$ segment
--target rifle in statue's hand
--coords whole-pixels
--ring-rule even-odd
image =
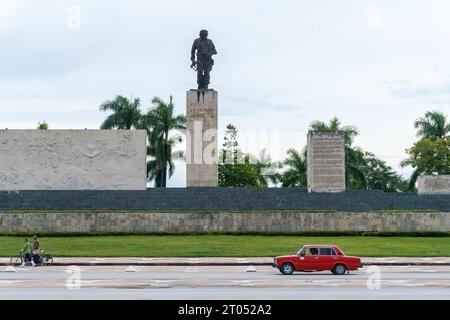
[[[197,67],[195,66],[199,63],[196,61],[192,61],[191,68],[195,71],[197,71]]]

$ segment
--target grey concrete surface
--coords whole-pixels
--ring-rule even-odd
[[[67,267],[48,267],[19,269],[13,273],[0,272],[0,299],[133,299],[262,299],[439,299],[450,299],[450,267],[380,267],[380,289],[368,289],[367,282],[374,273],[374,269],[364,268],[343,276],[334,276],[330,272],[308,273],[297,273],[291,276],[283,276],[275,269],[265,266],[256,267],[257,272],[246,272],[246,267],[154,267],[136,266],[136,272],[126,272],[124,267],[80,267],[80,289],[67,289],[67,281],[73,274],[67,274]]]
[[[127,266],[131,265],[144,266],[248,266],[253,265],[257,266],[261,265],[270,266],[273,262],[273,257],[255,257],[241,258],[219,257],[195,258],[143,258],[135,257],[109,258],[81,257],[65,258],[55,257],[54,261],[54,265],[68,266],[72,265],[85,266]],[[362,257],[362,264],[367,265],[392,266],[450,266],[450,257],[430,257],[426,258],[410,257],[394,257],[378,258]],[[6,266],[10,265],[10,258],[0,258],[0,266]]]

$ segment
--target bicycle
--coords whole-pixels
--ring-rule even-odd
[[[10,262],[10,264],[14,266],[18,265],[22,265],[24,260],[24,256],[22,252],[23,251],[19,251],[19,255],[17,256],[11,257]]]
[[[53,255],[49,253],[45,253],[45,251],[40,251],[39,255],[33,254],[31,255],[31,259],[36,263],[34,264],[40,266],[47,265],[52,265],[53,263]],[[21,265],[25,262],[25,258],[22,251],[20,251],[18,256],[11,257],[10,262],[11,265]],[[31,260],[30,261],[26,261],[25,265],[32,265]],[[37,256],[38,261],[34,260]]]

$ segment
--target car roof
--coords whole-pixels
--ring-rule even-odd
[[[323,245],[308,244],[303,246],[306,247],[339,247],[336,245],[325,245],[321,244]]]

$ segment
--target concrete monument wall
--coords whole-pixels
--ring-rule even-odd
[[[420,176],[418,179],[418,194],[450,194],[450,175],[440,175],[438,176]]]
[[[342,192],[346,190],[345,177],[345,149],[344,134],[340,133],[336,134],[332,133],[322,133],[309,131],[307,141],[307,179],[309,192]]]
[[[424,232],[450,232],[450,213],[435,212],[431,213],[418,212],[390,213],[370,213],[366,212],[352,213],[347,212],[325,213],[309,213],[249,212],[237,213],[233,212],[201,213],[158,213],[0,213],[0,234],[11,234],[68,233],[102,233],[157,234],[169,233],[174,234],[197,233],[267,233],[286,234],[300,232],[341,232],[345,231],[362,232],[405,232],[409,231]]]
[[[142,130],[129,131],[121,130],[0,130],[0,190],[142,190],[146,190],[146,132]]]
[[[194,90],[187,91],[187,108],[186,112],[187,118],[187,147],[186,151],[187,175],[187,187],[218,187],[218,149],[217,145],[218,137],[218,93],[213,90],[200,91]]]

